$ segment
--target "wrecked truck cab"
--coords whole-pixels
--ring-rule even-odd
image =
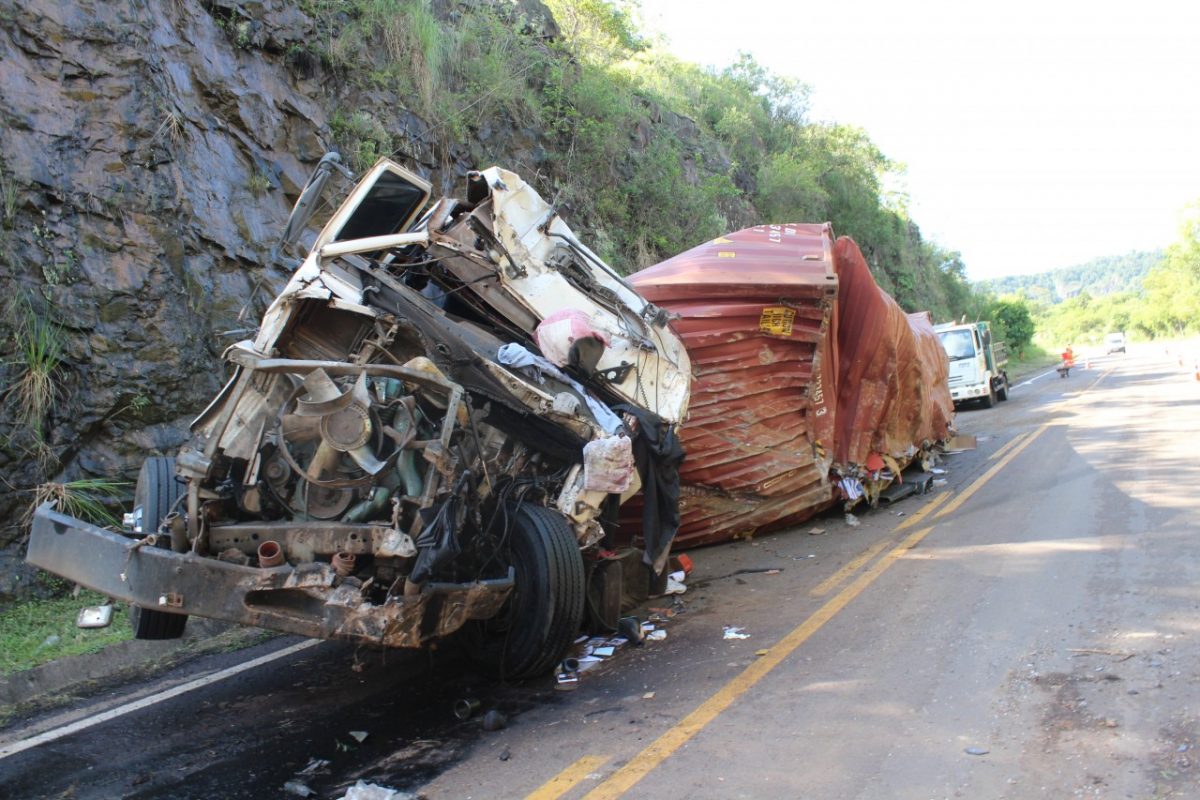
[[[464,199],[443,198],[429,208],[430,185],[386,158],[372,168],[325,225],[295,273],[268,308],[255,337],[225,351],[234,376],[193,423],[191,441],[173,458],[150,458],[140,476],[128,529],[122,535],[94,527],[45,506],[36,513],[27,560],[132,605],[137,635],[150,638],[178,636],[189,613],[303,635],[415,648],[469,627],[473,650],[508,677],[528,677],[551,669],[580,629],[584,607],[584,556],[599,548],[618,506],[641,486],[633,452],[651,470],[654,456],[640,439],[669,432],[686,414],[690,380],[689,356],[661,310],[646,301],[577,238],[554,210],[516,174],[497,168],[470,174]],[[662,559],[670,539],[647,531],[647,564]]]

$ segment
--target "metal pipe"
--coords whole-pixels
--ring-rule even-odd
[[[379,513],[386,507],[397,482],[393,479],[391,486],[385,485],[376,487],[373,491],[370,498],[362,501],[351,508],[342,518],[342,522],[357,523],[376,518]]]
[[[282,549],[278,543],[272,540],[267,540],[260,544],[257,550],[258,559],[260,568],[270,568],[282,565],[285,559]]]
[[[356,558],[354,554],[342,551],[333,555],[332,560],[332,565],[337,575],[344,578],[350,576],[354,570]]]
[[[170,532],[171,548],[176,552],[187,552],[189,548],[187,533],[187,525],[183,515],[174,510],[164,519],[164,523]]]

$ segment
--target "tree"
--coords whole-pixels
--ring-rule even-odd
[[[1022,299],[1003,299],[995,302],[991,307],[988,315],[995,329],[996,337],[1005,341],[1012,352],[1019,354],[1031,343],[1035,331],[1035,327],[1029,307]]]

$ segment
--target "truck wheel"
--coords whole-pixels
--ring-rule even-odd
[[[997,401],[997,392],[993,383],[989,379],[988,388],[988,394],[982,398],[982,403],[985,408],[990,408],[994,407]]]
[[[1000,388],[996,392],[996,396],[999,401],[1007,401],[1009,396],[1009,385],[1006,373],[1002,373],[1002,379]]]
[[[174,457],[152,457],[145,460],[139,474],[135,490],[134,505],[135,516],[140,515],[142,534],[147,535],[156,531],[160,523],[173,508],[177,500],[183,493],[183,486],[176,480]],[[136,639],[156,640],[175,639],[182,636],[187,620],[187,615],[169,613],[130,605],[130,622]],[[160,540],[159,547],[169,547],[169,543]]]
[[[575,535],[562,515],[550,509],[530,504],[508,509],[511,522],[509,545],[516,586],[498,617],[479,623],[471,645],[474,657],[505,679],[525,679],[539,676],[549,671],[563,658],[582,624],[585,598],[585,572]]]

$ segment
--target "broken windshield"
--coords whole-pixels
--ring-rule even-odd
[[[427,202],[429,195],[427,186],[418,185],[406,177],[390,170],[384,170],[336,236],[335,241],[351,240],[395,233],[406,228],[414,216]]]
[[[965,329],[940,332],[939,337],[948,356],[951,361],[972,358],[976,355],[971,330]]]

